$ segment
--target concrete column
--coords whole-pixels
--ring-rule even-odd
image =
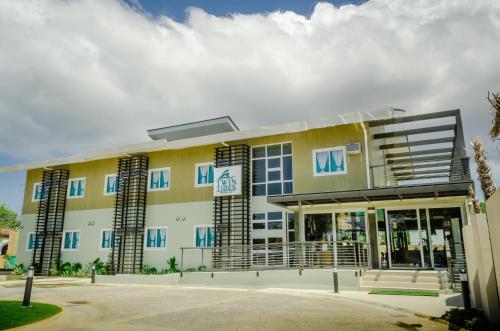
[[[370,211],[367,213],[368,229],[369,231],[368,236],[370,244],[371,263],[372,265],[368,267],[376,268],[374,269],[380,268],[379,264],[378,253],[378,244],[376,220],[376,216],[375,211],[371,212]]]
[[[299,228],[299,233],[298,235],[299,241],[305,241],[305,232],[304,213],[302,208],[302,204],[299,200],[298,204],[299,210],[298,209],[299,221],[299,225],[298,230]]]

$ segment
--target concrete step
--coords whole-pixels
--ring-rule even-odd
[[[384,289],[419,289],[438,290],[442,289],[442,285],[439,283],[433,283],[411,282],[395,282],[373,281],[366,280],[362,279],[360,283],[360,288]]]
[[[382,276],[376,275],[363,275],[361,280],[369,281],[373,281],[378,282],[376,281],[387,282],[392,282],[399,283],[397,282],[412,283],[441,283],[444,281],[444,277],[419,276],[415,277],[411,276],[404,276],[380,275]]]
[[[376,275],[381,276],[385,275],[390,276],[416,276],[421,277],[419,276],[425,277],[444,276],[446,273],[442,271],[426,270],[368,270],[363,273],[363,275],[372,275],[370,276]]]
[[[417,291],[424,290],[428,290],[437,291],[442,294],[449,294],[450,292],[446,290],[442,289],[437,289],[439,288],[433,289],[429,289],[415,288],[407,287],[403,288],[395,287],[385,287],[383,288],[379,287],[363,286],[359,288],[360,291],[364,291],[381,290],[413,290]]]

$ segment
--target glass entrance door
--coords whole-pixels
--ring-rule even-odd
[[[396,268],[422,268],[423,254],[421,240],[421,224],[416,210],[412,209],[408,210],[391,210],[387,211],[388,226],[390,245],[390,266]]]

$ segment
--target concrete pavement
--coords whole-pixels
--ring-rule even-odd
[[[23,327],[23,330],[213,330],[394,330],[447,330],[446,326],[414,315],[410,312],[392,309],[372,303],[357,302],[354,298],[347,298],[324,291],[306,291],[267,289],[219,289],[129,285],[90,285],[84,281],[64,283],[60,281],[51,285],[45,281],[34,288],[32,297],[34,301],[58,304],[64,308],[62,313],[48,320]],[[22,299],[23,285],[18,282],[0,286],[0,299]]]

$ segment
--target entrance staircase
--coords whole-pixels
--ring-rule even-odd
[[[441,292],[446,292],[447,289],[446,284],[447,275],[445,271],[421,270],[367,270],[362,275],[360,285],[360,291],[381,290],[433,290]]]

